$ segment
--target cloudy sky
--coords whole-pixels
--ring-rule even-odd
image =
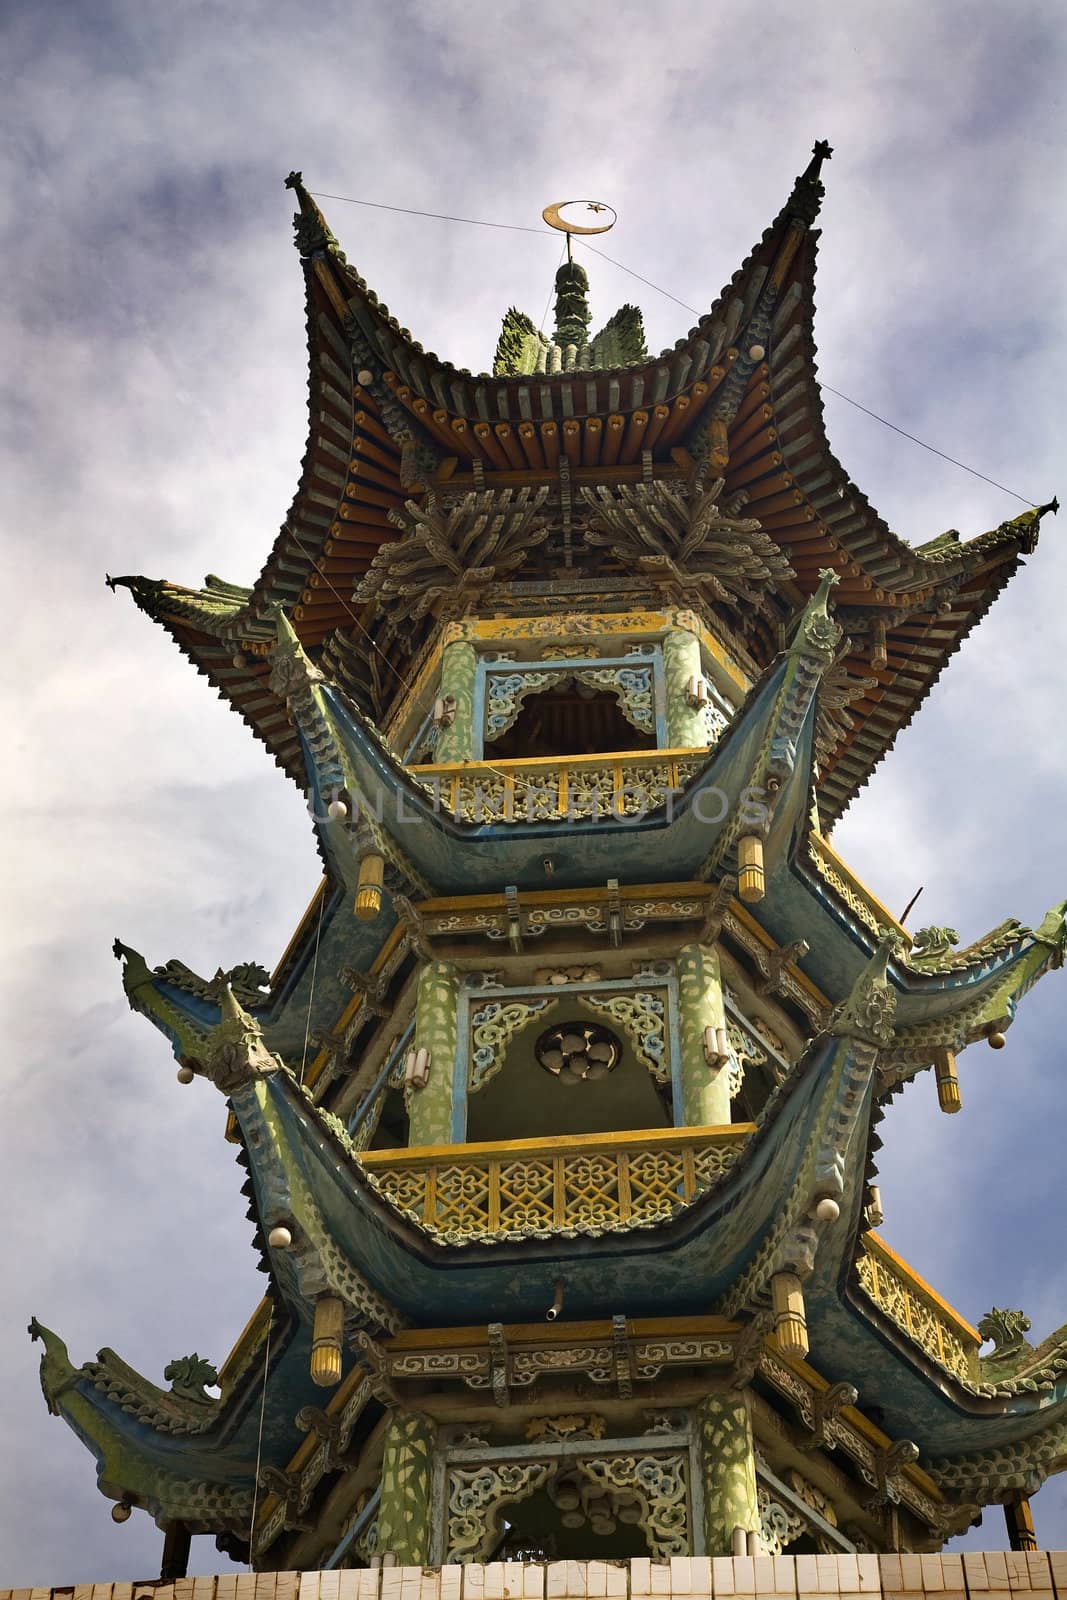
[[[529,227],[547,202],[576,196],[609,200],[621,214],[606,251],[693,308],[706,308],[778,208],[817,136],[830,139],[817,331],[825,381],[1030,499],[1067,489],[1061,467],[1063,341],[1063,29],[1054,4],[765,3],[434,1],[262,8],[245,0],[12,5],[4,9],[0,210],[7,242],[0,313],[6,374],[2,471],[7,547],[5,668],[7,900],[1,1166],[8,1202],[1,1346],[0,1585],[143,1577],[158,1571],[160,1536],[142,1514],[115,1528],[84,1449],[42,1405],[25,1326],[32,1312],[65,1335],[76,1363],[108,1343],[148,1376],[191,1349],[221,1361],[260,1293],[218,1096],[177,1086],[164,1042],[126,1007],[109,947],[116,933],[157,962],[176,955],[203,972],[251,958],[272,966],[316,884],[316,861],[300,802],[244,728],[123,594],[105,590],[104,572],[253,581],[293,495],[306,436],[302,289],[283,178],[297,166],[315,191]],[[1009,914],[1031,922],[1067,893],[1063,529],[1050,522],[1040,547],[837,833],[836,844],[896,910],[923,884],[921,916],[975,938]],[[1063,979],[1052,975],[1030,999],[1002,1054],[975,1047],[962,1059],[963,1115],[940,1117],[927,1077],[894,1106],[882,1163],[887,1239],[973,1321],[993,1304],[1025,1307],[1040,1338],[1067,1319],[1063,1224]],[[512,302],[540,318],[558,256],[558,239],[422,219],[331,201],[324,206],[350,257],[425,346],[475,371],[490,363],[500,314]],[[828,396],[830,439],[851,473],[899,533],[921,541],[952,525],[971,537],[1023,506]],[[588,258],[596,317],[639,297],[654,349],[673,343],[693,322],[689,312],[606,263]],[[1067,1492],[1053,1481],[1034,1502],[1041,1541],[1067,1547]],[[993,1509],[972,1544],[1003,1547],[1003,1520]],[[208,1540],[195,1541],[195,1571],[225,1567]]]

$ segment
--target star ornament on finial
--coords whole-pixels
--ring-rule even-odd
[[[617,214],[613,207],[603,202],[587,201],[567,201],[556,203],[545,208],[542,213],[543,220],[551,227],[568,235],[593,235],[609,231],[617,219]],[[595,215],[607,214],[608,220],[592,225],[580,223],[575,216],[576,212],[580,214],[591,212]]]
[[[284,182],[285,189],[293,189],[303,186],[303,180],[302,172],[294,170],[289,173]]]
[[[833,149],[827,140],[817,140],[813,147],[812,153],[815,158],[820,161],[830,159],[833,154]]]

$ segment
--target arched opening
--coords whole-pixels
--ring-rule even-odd
[[[617,696],[608,690],[594,689],[570,679],[525,700],[515,722],[495,739],[485,742],[484,753],[486,759],[521,759],[542,756],[591,755],[609,752],[655,749],[654,734],[640,730],[623,715]]]
[[[608,1024],[619,1047],[611,1070],[600,1076],[594,1056],[592,1072],[581,1064],[576,1072],[569,1063],[589,1059],[572,1053],[563,1071],[556,1071],[551,1041],[547,1044],[548,1065],[538,1055],[538,1042],[556,1029],[577,1035],[603,1025],[605,1019],[575,996],[560,1000],[534,1018],[509,1041],[499,1065],[469,1098],[466,1139],[472,1143],[669,1127],[674,1124],[669,1085],[658,1082],[624,1030]]]
[[[649,1555],[649,1545],[640,1523],[641,1508],[635,1496],[625,1504],[589,1504],[583,1497],[583,1484],[562,1474],[551,1484],[535,1492],[526,1499],[506,1508],[504,1531],[496,1550],[486,1560],[622,1560]]]

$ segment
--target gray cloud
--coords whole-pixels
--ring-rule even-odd
[[[251,581],[290,502],[305,441],[303,304],[281,178],[299,165],[313,188],[416,208],[532,224],[547,201],[573,194],[609,199],[621,212],[606,252],[698,309],[707,306],[776,211],[816,136],[832,140],[819,284],[820,365],[826,381],[1022,493],[1043,499],[1056,489],[1064,317],[1056,286],[1064,247],[1057,137],[1062,21],[1053,6],[779,5],[727,10],[695,3],[438,3],[265,9],[248,3],[25,8],[7,12],[0,212],[7,247],[0,331],[10,382],[3,399],[9,875],[4,1130],[9,1252],[2,1343],[6,1384],[0,1579],[11,1585],[142,1576],[157,1570],[160,1535],[140,1516],[113,1528],[81,1445],[45,1415],[23,1326],[33,1311],[67,1336],[75,1361],[110,1343],[149,1375],[193,1347],[220,1360],[254,1305],[260,1287],[218,1102],[177,1088],[166,1046],[123,1005],[109,943],[116,932],[157,961],[175,954],[202,970],[279,953],[315,884],[318,866],[300,802],[236,718],[102,573],[138,571],[196,584],[207,570]],[[924,883],[918,915],[975,937],[1010,913],[1032,921],[1065,890],[1061,540],[1054,526],[836,834],[839,849],[896,910]],[[1027,1307],[1039,1336],[1066,1317],[1056,979],[1032,995],[1000,1056],[973,1049],[963,1059],[964,1115],[943,1119],[924,1080],[893,1106],[882,1159],[887,1237],[973,1321],[993,1302]],[[358,267],[426,346],[477,370],[490,362],[500,313],[512,302],[541,315],[559,243],[326,202],[327,215]],[[971,536],[1021,507],[828,396],[830,436],[847,468],[897,530],[920,541],[951,525]],[[639,299],[655,346],[671,344],[693,321],[679,306],[591,256],[595,315]],[[1067,1545],[1067,1495],[1052,1483],[1034,1507],[1044,1543]],[[998,1514],[971,1541],[1003,1545]],[[198,1571],[226,1565],[199,1540]]]

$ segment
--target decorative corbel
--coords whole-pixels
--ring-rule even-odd
[[[800,963],[810,951],[810,947],[806,940],[800,939],[791,942],[777,950],[767,951],[761,960],[762,975],[757,978],[753,985],[754,992],[761,997],[779,993],[782,989],[788,965]]]
[[[612,947],[619,948],[622,942],[624,923],[619,884],[619,879],[613,878],[607,881],[607,924]]]
[[[352,967],[345,967],[342,971],[342,979],[354,992],[362,997],[364,1010],[370,1014],[383,1018],[391,1015],[392,1007],[387,997],[388,979],[384,974],[370,974]]]
[[[491,1385],[494,1401],[497,1406],[503,1408],[510,1404],[509,1380],[509,1361],[507,1343],[502,1323],[496,1322],[488,1325],[487,1334],[491,1373]]]
[[[359,1365],[367,1372],[372,1396],[386,1407],[395,1408],[402,1406],[401,1399],[391,1382],[388,1371],[388,1359],[384,1348],[364,1330],[357,1329],[351,1341]]]
[[[897,1505],[901,1499],[900,1481],[904,1468],[918,1461],[920,1453],[918,1446],[910,1440],[902,1439],[894,1442],[884,1451],[877,1452],[875,1456],[875,1468],[878,1486],[864,1509],[871,1510]]]
[[[341,1446],[342,1418],[340,1413],[332,1415],[315,1406],[304,1406],[296,1413],[295,1422],[301,1432],[313,1434],[326,1448],[326,1471],[333,1471],[343,1464]]]
[[[329,1055],[329,1065],[319,1079],[317,1091],[320,1101],[325,1088],[338,1077],[351,1070],[347,1060],[347,1050],[348,1046],[347,1031],[316,1030],[312,1033],[311,1042],[317,1052],[326,1051]]]
[[[410,898],[402,893],[394,893],[392,898],[395,912],[406,930],[410,946],[414,954],[422,961],[431,961],[435,958],[427,934],[424,919]]]
[[[698,944],[712,945],[718,940],[726,913],[737,890],[737,879],[735,875],[727,873],[716,884],[714,893],[707,905],[703,922],[696,938]]]
[[[633,1355],[626,1315],[619,1313],[612,1315],[612,1357],[617,1391],[620,1398],[625,1400],[631,1398],[633,1393]]]
[[[523,954],[523,928],[517,885],[506,885],[504,891],[506,904],[507,926],[507,935],[509,944],[514,954]]]
[[[773,1327],[773,1313],[762,1309],[753,1314],[734,1343],[734,1361],[729,1383],[732,1390],[741,1391],[749,1386],[758,1370],[766,1345],[766,1340]]]
[[[301,1516],[306,1508],[310,1495],[301,1492],[301,1473],[282,1469],[273,1465],[265,1465],[260,1468],[258,1480],[259,1487],[283,1501],[285,1509],[283,1515],[285,1529],[290,1531],[309,1532],[313,1530],[314,1523]]]
[[[813,1421],[811,1437],[801,1442],[799,1448],[805,1452],[820,1450],[833,1450],[838,1442],[832,1435],[831,1424],[844,1408],[857,1405],[858,1391],[854,1386],[846,1382],[837,1382],[824,1391],[815,1393],[813,1403]]]

